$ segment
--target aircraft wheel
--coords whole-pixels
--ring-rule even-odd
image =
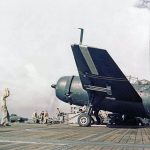
[[[82,114],[78,117],[78,124],[82,127],[89,127],[91,124],[91,116],[90,116],[86,113]]]

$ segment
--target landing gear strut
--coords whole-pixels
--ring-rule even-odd
[[[92,111],[92,107],[90,104],[90,106],[86,108],[86,111],[81,113],[81,114],[78,118],[78,122],[79,126],[84,127],[89,127],[91,124],[92,118],[91,117]]]

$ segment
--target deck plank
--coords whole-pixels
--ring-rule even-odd
[[[150,149],[150,128],[147,127],[143,128],[132,128],[128,127],[110,128],[103,126],[94,126],[86,128],[61,124],[59,125],[52,125],[46,126],[48,125],[32,124],[17,124],[13,124],[9,127],[0,127],[0,149],[15,150],[24,149],[24,150],[28,149],[42,150],[46,149],[53,150],[83,150],[81,149],[88,150],[90,149],[95,150],[146,150]]]

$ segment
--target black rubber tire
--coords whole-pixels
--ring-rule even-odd
[[[79,126],[84,127],[89,127],[91,124],[91,116],[90,116],[86,113],[81,114],[78,118],[78,122]]]

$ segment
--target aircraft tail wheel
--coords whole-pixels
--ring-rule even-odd
[[[78,118],[78,124],[82,127],[89,127],[91,124],[91,116],[90,116],[86,113],[81,114]]]

